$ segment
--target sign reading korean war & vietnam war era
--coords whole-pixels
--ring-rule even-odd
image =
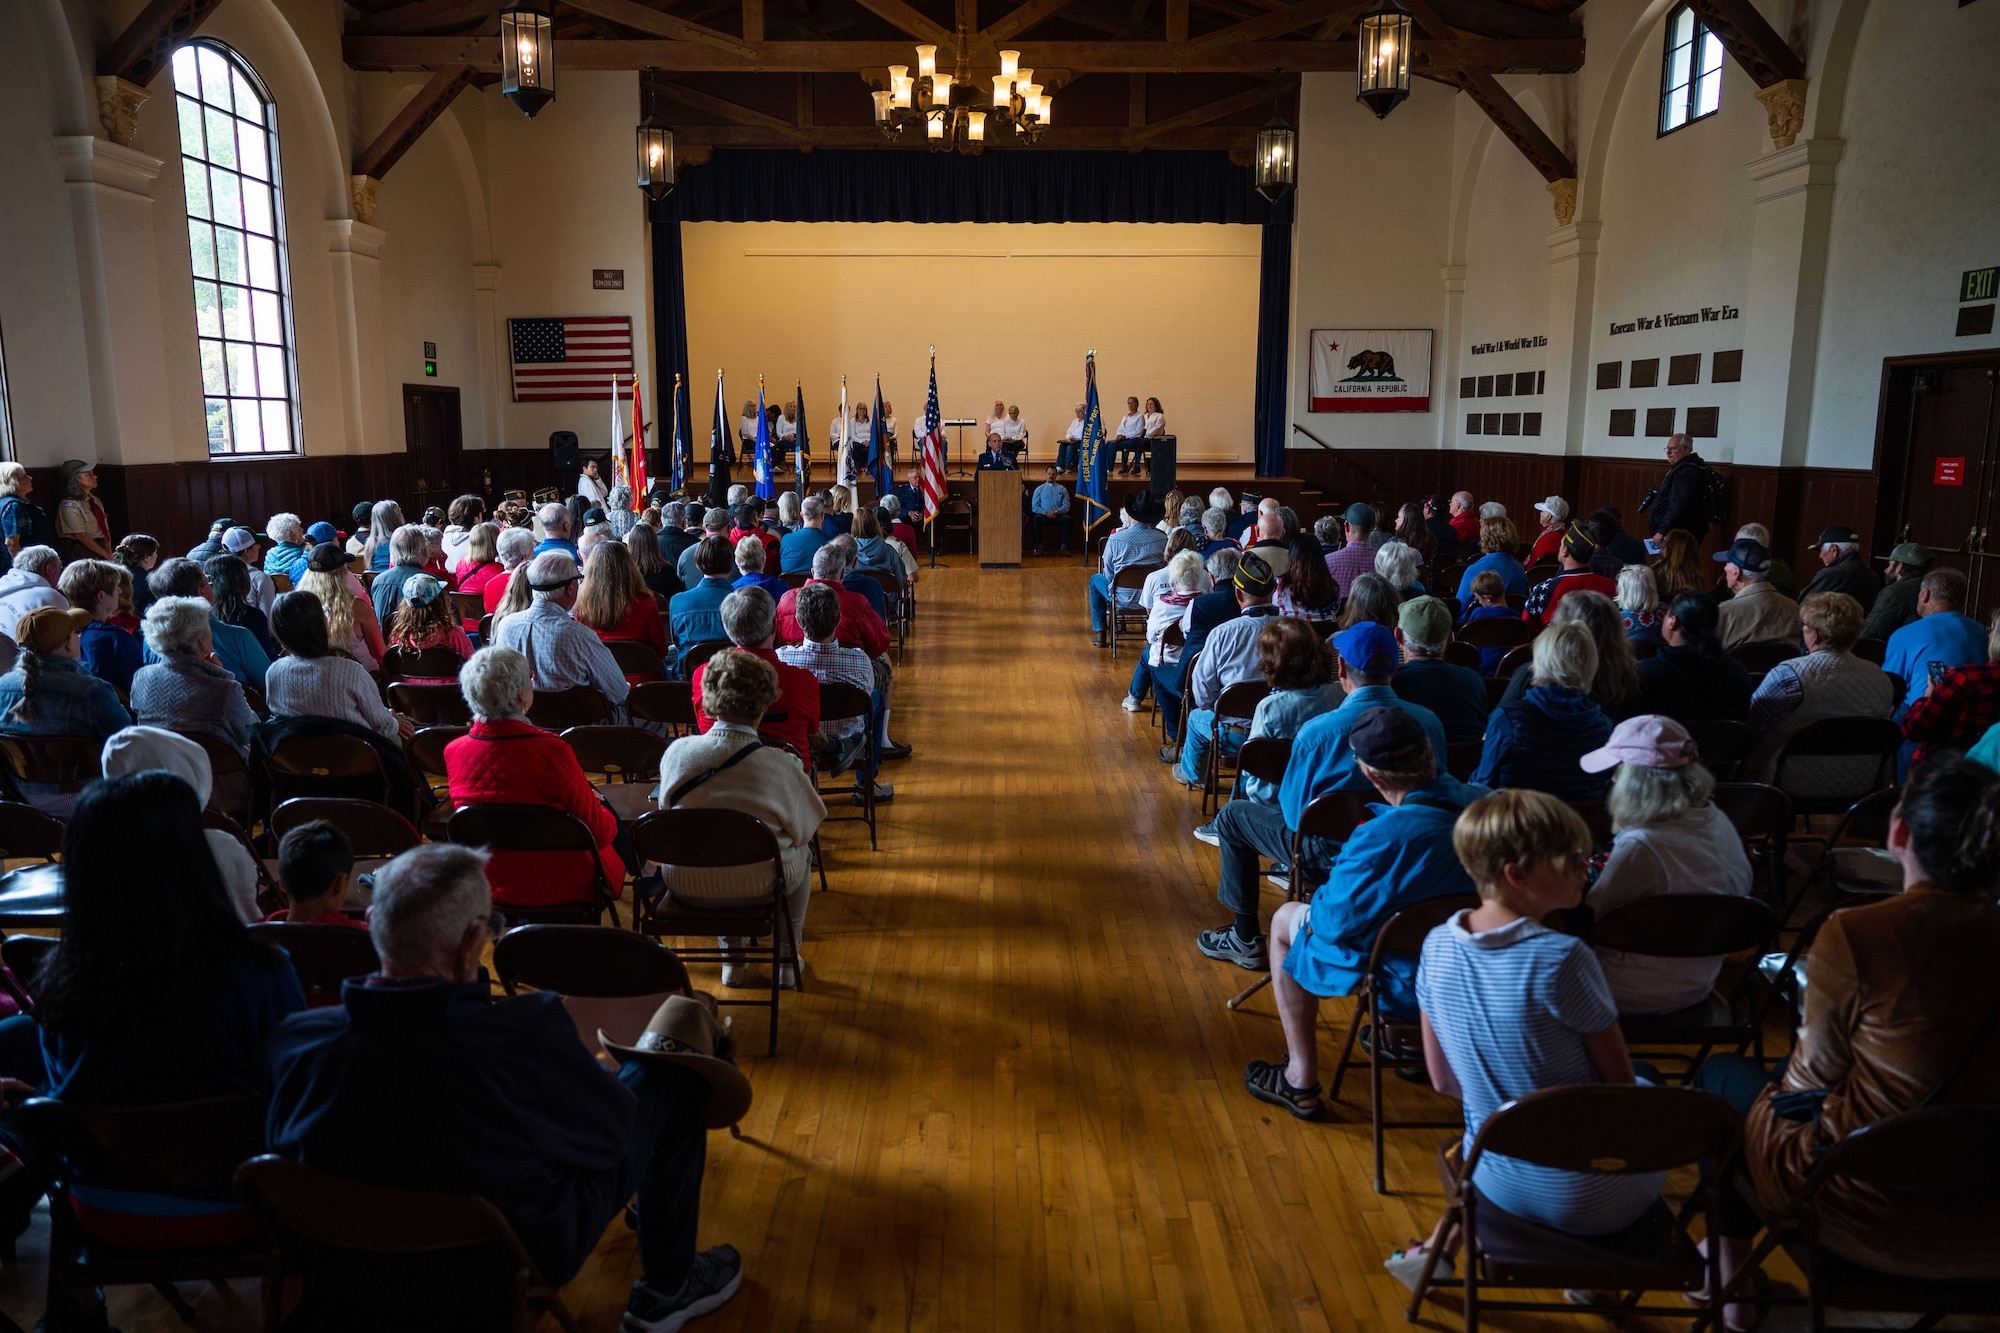
[[[1434,331],[1429,329],[1396,330],[1312,330],[1308,410],[1317,413],[1346,412],[1427,412],[1430,407],[1430,386]]]

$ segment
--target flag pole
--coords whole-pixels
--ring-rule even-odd
[[[1086,461],[1089,466],[1090,484],[1101,489],[1104,481],[1104,438],[1095,381],[1095,348],[1086,349],[1086,396],[1087,406],[1085,432],[1078,464],[1078,497],[1084,501],[1082,554],[1077,567],[1090,567],[1089,550],[1094,530],[1112,516],[1112,507],[1084,491]],[[1093,506],[1103,512],[1094,518],[1090,515]]]

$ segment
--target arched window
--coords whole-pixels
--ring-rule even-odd
[[[182,154],[207,436],[210,456],[292,453],[300,451],[297,382],[275,106],[254,71],[226,46],[199,40],[177,49],[172,62]]]
[[[1722,43],[1696,16],[1690,4],[1684,2],[1676,6],[1667,17],[1664,48],[1659,135],[1663,135],[1715,113],[1719,108],[1724,49]]]

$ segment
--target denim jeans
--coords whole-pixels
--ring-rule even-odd
[[[1177,662],[1149,669],[1160,710],[1165,738],[1170,743],[1178,742],[1182,708],[1181,683],[1182,664]]]
[[[1092,632],[1103,633],[1108,627],[1108,610],[1111,593],[1110,582],[1103,573],[1095,573],[1089,580],[1088,598]]]
[[[1231,912],[1254,913],[1258,902],[1257,880],[1260,873],[1260,856],[1282,864],[1291,859],[1291,832],[1279,807],[1247,800],[1233,800],[1224,805],[1213,821],[1220,845],[1221,871],[1218,888],[1218,900]],[[1314,836],[1303,841],[1299,865],[1292,866],[1292,874],[1316,886],[1323,881],[1339,846]]]
[[[1731,1053],[1711,1054],[1694,1073],[1692,1084],[1696,1089],[1717,1095],[1745,1116],[1767,1086],[1781,1082],[1788,1068],[1789,1056],[1768,1071],[1752,1059]],[[1747,1240],[1755,1236],[1763,1224],[1753,1201],[1745,1197],[1738,1185],[1735,1171],[1720,1176],[1717,1203],[1717,1230],[1725,1237]]]
[[[1215,716],[1211,710],[1197,709],[1188,713],[1179,768],[1180,775],[1191,784],[1201,782]],[[1240,723],[1224,725],[1220,734],[1223,755],[1237,754],[1247,734],[1247,730]]]
[[[1147,442],[1141,438],[1121,438],[1114,440],[1118,446],[1115,458],[1115,465],[1120,467],[1135,466],[1147,456],[1148,448]]]
[[[711,1093],[708,1082],[692,1071],[676,1065],[631,1059],[619,1070],[619,1078],[636,1095],[638,1106],[631,1147],[631,1173],[639,1216],[638,1251],[648,1286],[671,1296],[684,1282],[694,1261],[707,1142],[706,1120]]]
[[[1069,514],[1064,514],[1052,516],[1034,512],[1029,519],[1033,548],[1038,549],[1045,547],[1044,529],[1052,529],[1057,537],[1063,551],[1067,551],[1070,521]]]
[[[1153,669],[1142,654],[1134,669],[1128,693],[1131,698],[1143,702],[1147,696],[1147,692],[1151,684]]]
[[[1079,462],[1080,442],[1065,440],[1059,445],[1056,466],[1059,473],[1069,472],[1076,468]]]

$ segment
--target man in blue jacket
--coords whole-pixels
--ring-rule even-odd
[[[726,537],[709,532],[695,548],[695,566],[701,576],[700,581],[669,600],[669,620],[677,655],[684,657],[688,649],[700,642],[726,641],[728,637],[722,621],[721,606],[732,590],[732,578],[735,572],[733,548]]]
[[[1358,772],[1384,798],[1341,847],[1328,878],[1308,902],[1283,904],[1274,915],[1271,933],[1272,988],[1288,1048],[1285,1062],[1251,1061],[1246,1070],[1247,1091],[1304,1119],[1320,1109],[1316,1020],[1320,999],[1355,992],[1364,978],[1376,933],[1400,910],[1428,899],[1476,891],[1453,849],[1452,832],[1460,811],[1487,792],[1442,773],[1426,727],[1408,711],[1380,704],[1367,709],[1346,738]],[[1384,1009],[1400,1016],[1415,1015],[1415,957],[1387,960]]]
[[[211,613],[210,622],[212,645],[217,661],[240,682],[261,689],[271,662],[251,630],[222,621]],[[199,597],[212,603],[214,591],[202,566],[191,558],[179,557],[165,560],[147,576],[147,587],[154,599],[170,596]],[[149,646],[144,649],[144,661],[150,665],[160,660]]]
[[[503,1212],[544,1278],[559,1284],[576,1275],[609,1224],[637,1192],[640,1278],[622,1325],[630,1333],[671,1329],[728,1301],[741,1282],[741,1260],[731,1246],[695,1252],[706,1130],[731,1123],[748,1109],[749,1092],[710,1020],[705,1034],[685,1026],[686,1043],[652,1039],[670,1010],[694,1001],[670,999],[614,1075],[593,1059],[559,997],[546,991],[494,1001],[478,972],[493,910],[481,852],[448,844],[428,844],[401,855],[376,873],[369,929],[382,963],[380,974],[344,983],[341,1005],[299,1013],[281,1025],[270,1046],[273,1086],[266,1129],[272,1148],[334,1175],[371,1184],[483,1197]],[[505,1299],[509,1284],[475,1281],[493,1265],[455,1251],[414,1261],[346,1254],[308,1257],[325,1281],[307,1284],[307,1298],[339,1327],[422,1326],[424,1308],[462,1318],[480,1286]]]

